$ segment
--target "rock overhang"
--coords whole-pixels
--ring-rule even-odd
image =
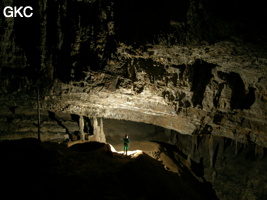
[[[123,26],[123,20],[131,19],[132,25],[137,25],[143,17],[137,18],[130,13],[118,11],[124,10],[125,3],[106,1],[74,1],[42,4],[34,3],[39,9],[35,16],[39,16],[42,22],[40,27],[38,18],[34,18],[31,28],[26,20],[10,19],[7,24],[4,19],[0,22],[6,24],[2,38],[3,42],[1,58],[4,67],[1,72],[3,82],[1,91],[5,93],[31,90],[32,85],[44,89],[46,98],[42,103],[44,111],[63,112],[71,114],[131,120],[155,124],[178,131],[183,134],[215,134],[236,139],[245,143],[250,141],[266,147],[266,90],[266,49],[261,45],[248,43],[263,39],[261,34],[251,40],[248,39],[252,32],[248,31],[240,35],[235,27],[239,19],[230,23],[224,13],[213,15],[214,5],[209,1],[201,1],[197,3],[181,2],[181,15],[176,16],[175,12],[169,12],[164,19],[163,29],[156,23],[157,34],[134,31],[127,35],[123,35],[128,32]],[[145,4],[141,16],[149,15],[151,20],[156,14],[158,20],[158,15],[147,9],[150,4]],[[40,33],[31,38],[34,27],[38,27]],[[24,25],[29,28],[26,32],[24,39],[21,35]],[[17,36],[13,43],[9,43],[12,34]],[[153,8],[161,11],[161,5],[155,4]],[[132,1],[133,8],[139,8],[138,3]],[[13,101],[14,106],[24,107],[18,102]],[[93,19],[86,21],[88,12]],[[17,57],[11,58],[10,49]],[[36,72],[37,77],[33,77],[30,72]],[[256,24],[262,20],[258,14],[255,19],[261,19]],[[72,13],[74,7],[79,10]],[[247,24],[247,28],[255,25]],[[168,6],[164,4],[165,12]],[[125,14],[126,18],[119,18]],[[149,21],[145,20],[142,26]],[[240,24],[245,25],[242,19]],[[58,10],[63,15],[58,15]],[[37,42],[37,47],[32,43]],[[55,17],[55,21],[50,20]]]

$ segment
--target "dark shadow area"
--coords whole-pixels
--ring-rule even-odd
[[[101,149],[103,150],[107,146],[109,146],[104,143],[94,142],[86,142],[88,143],[75,144],[69,147],[70,150],[78,152],[88,152]]]
[[[79,124],[79,120],[80,116],[75,114],[71,114],[71,119]]]
[[[216,124],[220,124],[220,123],[224,117],[225,114],[223,112],[219,111],[217,111],[214,116],[213,122]]]
[[[198,182],[186,175],[180,177],[176,174],[166,171],[160,162],[145,154],[139,156],[133,159],[117,154],[112,154],[105,144],[93,142],[78,144],[68,148],[66,144],[50,143],[48,142],[42,143],[34,139],[25,139],[13,141],[0,141],[0,150],[1,164],[0,169],[2,186],[1,190],[3,195],[13,198],[42,199],[52,199],[56,198],[63,199],[128,199],[133,200],[142,198],[145,199],[196,199],[203,200],[210,199],[206,192],[207,190],[206,186]],[[16,192],[12,189],[16,187]]]
[[[186,21],[186,15],[189,5],[189,1],[184,0],[174,1],[168,0],[163,2],[156,2],[152,0],[143,1],[139,0],[130,0],[128,1],[116,0],[114,6],[115,13],[114,17],[116,24],[117,32],[117,36],[120,40],[129,44],[139,45],[149,43],[158,43],[158,36],[161,34],[166,34],[171,32],[170,20],[182,22]]]
[[[264,1],[256,0],[252,3],[248,1],[237,0],[233,0],[219,1],[207,0],[208,4],[209,10],[215,18],[228,22],[228,24],[231,20],[234,25],[234,31],[246,41],[257,43],[262,45],[261,41],[266,45],[266,37],[265,37],[267,30],[266,26],[266,22],[267,14],[266,16]],[[258,35],[258,38],[253,36]]]
[[[87,117],[84,117],[83,115],[84,121],[84,132],[90,134],[88,135],[93,135],[94,133],[94,128],[93,128],[91,120]]]
[[[193,161],[191,161],[191,169],[194,173],[195,175],[199,177],[203,177],[204,175],[204,171],[203,158],[201,158],[199,163],[197,163]]]
[[[245,86],[243,81],[239,74],[235,73],[236,72],[227,73],[219,71],[218,74],[218,75],[221,79],[226,81],[229,86],[232,90],[231,100],[230,105],[231,109],[250,109],[250,107],[254,104],[255,100],[255,88],[251,87],[248,88],[248,92],[246,92]]]
[[[177,159],[177,156],[175,156],[175,152],[182,156],[185,161],[187,159],[187,155],[185,154],[179,149],[174,145],[171,145],[167,143],[159,142],[158,142],[165,150],[168,156],[174,161],[175,161],[178,166],[182,169],[183,169],[181,176],[184,180],[192,182],[196,185],[197,185],[198,191],[203,192],[207,199],[211,199],[214,200],[218,199],[216,196],[215,192],[212,187],[212,185],[210,182],[206,181],[204,177],[203,178],[204,172],[204,168],[203,161],[199,163],[195,162],[192,160],[190,160],[192,168],[190,169],[182,165],[181,160]],[[203,182],[203,183],[197,181],[197,180],[192,174],[192,172],[196,175],[202,178]]]
[[[207,85],[209,84],[210,80],[213,76],[211,72],[214,67],[216,67],[216,65],[215,64],[211,64],[204,61],[197,59],[193,65],[188,67],[188,76],[191,83],[192,83],[191,90],[193,93],[192,100],[194,107],[198,105],[202,107],[202,102],[204,98],[204,93]]]
[[[56,119],[56,116],[54,112],[48,111],[48,117],[52,120],[56,121],[58,125],[65,129],[67,134],[70,134],[68,128],[65,126],[63,124],[57,117]]]
[[[266,199],[267,194],[265,190],[266,182],[266,170],[265,170],[267,161],[266,152],[266,148],[250,143],[245,144],[231,139],[213,135],[213,140],[211,145],[210,139],[210,135],[199,135],[199,140],[197,141],[189,135],[182,135],[177,132],[177,140],[176,147],[183,153],[179,153],[179,155],[185,155],[182,157],[188,160],[187,154],[190,157],[191,171],[199,177],[203,177],[204,183],[206,182],[216,193],[218,199],[241,199],[253,195],[258,199]],[[172,152],[176,152],[175,148],[167,144],[168,145],[163,144],[171,149],[169,154],[171,157]],[[258,187],[248,184],[252,182],[257,182]],[[189,162],[185,162],[187,167]]]

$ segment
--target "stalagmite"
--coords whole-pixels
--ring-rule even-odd
[[[214,136],[210,135],[209,142],[209,149],[210,163],[210,167],[213,167],[213,161],[214,153],[213,146],[214,144],[213,137]]]
[[[80,115],[79,122],[79,129],[81,136],[82,141],[86,140],[85,139],[84,128],[84,120],[82,115]]]

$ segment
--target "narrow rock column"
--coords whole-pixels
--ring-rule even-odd
[[[209,140],[209,150],[210,162],[210,166],[212,169],[213,165],[213,159],[214,155],[213,144],[214,144],[213,137],[214,136],[210,135]]]
[[[198,146],[198,135],[192,135],[192,147],[191,152],[192,154],[197,150]]]
[[[95,141],[101,142],[105,143],[106,141],[106,140],[103,127],[103,121],[101,117],[100,120],[100,124],[98,124],[98,120],[97,117],[93,117],[93,125],[94,129]]]
[[[82,115],[80,115],[79,122],[79,129],[81,136],[82,141],[86,140],[85,139],[84,128],[84,119]]]
[[[99,133],[99,129],[97,117],[93,117],[93,126],[94,134],[93,132],[94,136],[94,140],[96,141],[100,141]]]
[[[103,120],[104,119],[100,118],[100,142],[106,143],[106,138],[104,133],[103,124]]]

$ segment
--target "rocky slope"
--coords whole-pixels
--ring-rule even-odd
[[[175,174],[164,169],[160,162],[153,159],[146,154],[142,154],[135,158],[128,157],[109,151],[106,144],[94,142],[80,144],[76,144],[68,148],[66,145],[53,143],[40,143],[39,141],[30,139],[15,141],[5,141],[0,142],[0,153],[2,160],[2,164],[0,167],[0,173],[4,184],[1,189],[2,194],[7,198],[15,198],[24,197],[30,199],[49,199],[53,198],[64,199],[127,199],[131,200],[140,199],[153,199],[157,198],[164,199],[216,199],[211,187],[199,182],[181,165],[179,169],[180,175]]]

